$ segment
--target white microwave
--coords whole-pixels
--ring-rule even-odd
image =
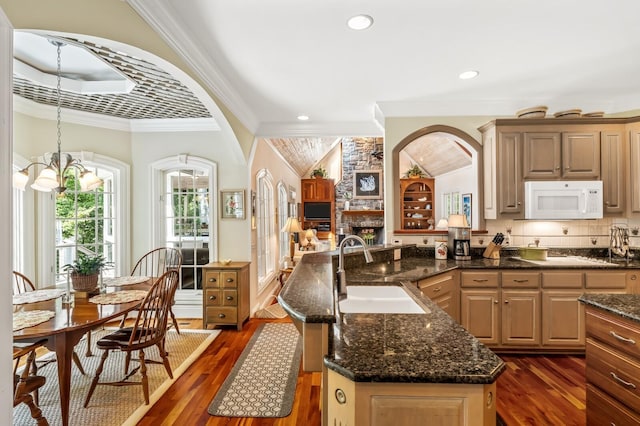
[[[598,219],[603,217],[603,188],[602,181],[525,181],[525,219],[555,220],[568,219]]]

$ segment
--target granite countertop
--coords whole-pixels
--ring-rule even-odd
[[[640,295],[636,294],[583,294],[578,300],[587,305],[593,306],[627,319],[637,322],[640,322]]]
[[[347,280],[350,285],[377,284],[390,284],[403,285],[431,312],[423,314],[343,314],[337,311],[334,283],[338,251],[305,254],[288,279],[278,297],[278,301],[293,319],[308,323],[331,323],[330,352],[324,359],[327,367],[354,381],[398,382],[492,383],[504,369],[504,362],[420,292],[412,282],[454,269],[548,269],[555,266],[542,266],[510,257],[495,259],[485,259],[478,255],[469,261],[435,260],[433,250],[419,248],[414,245],[394,246],[370,247],[375,263],[365,264],[360,247],[345,250],[345,265]],[[620,262],[615,266],[603,264],[597,265],[562,266],[562,269],[603,269],[640,268],[640,261]],[[399,253],[400,260],[394,260]]]

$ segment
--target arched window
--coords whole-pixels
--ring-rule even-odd
[[[113,268],[104,270],[106,276],[129,274],[129,240],[130,236],[129,211],[129,201],[130,173],[128,165],[113,158],[88,152],[70,153],[74,158],[81,159],[83,165],[104,180],[104,186],[89,192],[81,192],[76,187],[77,175],[68,176],[67,189],[60,197],[53,193],[39,193],[38,230],[38,240],[46,243],[41,245],[40,254],[42,260],[39,264],[38,281],[48,283],[62,283],[66,281],[66,273],[63,269],[64,265],[72,262],[79,253],[90,254],[103,254],[108,261],[113,263]]]
[[[277,187],[278,199],[278,230],[280,230],[284,227],[289,214],[288,191],[286,186],[283,182],[279,182]],[[283,262],[284,258],[289,253],[289,235],[285,232],[279,232],[279,254],[280,262]]]
[[[274,279],[276,270],[276,255],[275,257],[277,235],[275,229],[274,189],[271,175],[267,169],[262,169],[257,174],[257,180],[256,184],[257,194],[257,206],[256,210],[257,222],[257,246],[258,294]]]
[[[191,303],[201,303],[202,279],[202,266],[213,259],[217,259],[215,230],[217,229],[216,174],[216,164],[206,159],[182,154],[160,160],[152,164],[152,188],[151,192],[152,206],[152,218],[151,222],[152,248],[161,247],[171,247],[180,249],[183,257],[183,261],[176,299]]]

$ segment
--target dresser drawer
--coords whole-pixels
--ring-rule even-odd
[[[224,324],[228,323],[231,324],[236,323],[237,319],[237,308],[233,307],[206,307],[205,309],[206,323],[219,323]]]
[[[542,273],[542,288],[574,288],[581,289],[583,286],[583,272],[571,271],[546,271]]]
[[[588,338],[586,346],[586,365],[587,363],[586,376],[587,382],[592,384],[622,403],[629,407],[640,407],[640,363],[624,356],[616,351],[605,346],[595,340]]]
[[[585,287],[588,289],[598,288],[607,289],[626,289],[626,271],[591,271],[585,274]]]
[[[205,270],[204,288],[209,288],[216,287],[221,288],[237,288],[237,271],[217,271]]]
[[[470,272],[461,272],[461,287],[498,287],[499,281],[499,272],[494,272],[468,271]]]
[[[206,306],[220,306],[223,300],[221,291],[218,289],[204,289],[204,301]]]
[[[501,277],[502,287],[505,288],[538,288],[540,284],[540,273],[536,272],[503,272]]]
[[[640,416],[636,413],[614,400],[591,385],[587,384],[586,391],[587,417],[587,426],[615,425],[616,426],[636,426],[640,424]]]
[[[614,318],[599,310],[587,306],[586,315],[586,334],[599,340],[614,348],[634,357],[640,358],[640,324],[635,325],[618,318]]]

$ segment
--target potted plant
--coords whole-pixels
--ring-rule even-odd
[[[98,280],[100,271],[105,265],[106,267],[108,263],[103,255],[89,255],[79,254],[73,263],[64,266],[63,270],[70,272],[72,285],[75,290],[89,292],[95,289],[98,285]]]
[[[405,172],[405,177],[414,179],[426,177],[426,175],[422,170],[417,164],[413,164],[412,167]]]
[[[327,176],[327,172],[326,171],[321,164],[320,166],[312,171],[310,176],[312,177],[319,178],[324,178]]]

